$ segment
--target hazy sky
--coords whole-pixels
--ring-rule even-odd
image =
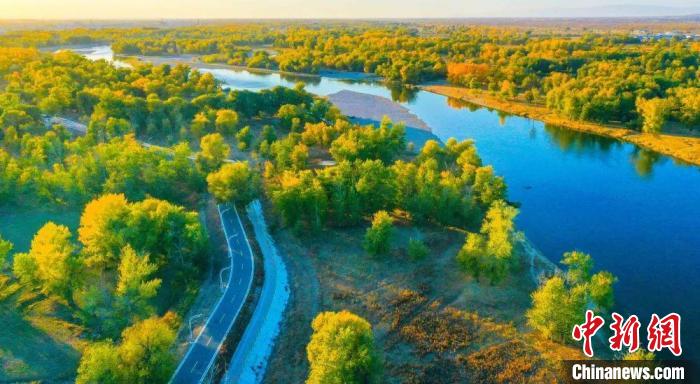
[[[149,19],[172,18],[359,18],[453,17],[488,16],[531,16],[538,13],[547,16],[558,15],[553,9],[603,7],[612,4],[635,4],[624,7],[647,14],[656,11],[669,14],[669,7],[681,7],[672,13],[683,13],[700,8],[696,0],[622,0],[618,2],[607,0],[589,0],[585,2],[564,2],[557,0],[351,0],[142,0],[0,0],[0,19],[24,18],[37,19],[122,19],[141,18]],[[618,13],[620,9],[608,9],[597,12]],[[655,7],[665,7],[663,10]]]

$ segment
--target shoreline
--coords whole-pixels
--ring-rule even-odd
[[[560,116],[544,107],[517,102],[503,101],[484,92],[450,85],[421,85],[421,90],[464,101],[483,107],[499,110],[508,113],[577,131],[603,136],[631,143],[643,148],[660,153],[689,164],[700,166],[700,137],[676,135],[672,134],[657,134],[643,133],[626,128],[572,120]]]
[[[236,65],[212,62],[210,63],[202,61],[200,55],[160,56],[128,55],[114,54],[115,59],[124,59],[133,58],[140,62],[147,62],[153,64],[166,64],[179,63],[188,65],[194,68],[242,70],[252,73],[265,74],[278,74],[284,76],[315,79],[330,78],[338,80],[355,81],[379,81],[382,79],[376,75],[357,72],[351,72],[327,69],[320,70],[319,73],[310,73],[286,71],[277,69],[250,67],[243,65]]]

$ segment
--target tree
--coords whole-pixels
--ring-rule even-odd
[[[414,260],[420,260],[425,258],[428,254],[430,250],[424,243],[424,242],[419,239],[413,238],[409,239],[408,248],[407,252],[409,257]]]
[[[96,343],[88,346],[83,353],[77,372],[76,384],[116,384],[123,383],[125,380],[123,369],[120,365],[120,361],[117,349],[110,341]]]
[[[25,254],[17,254],[15,260],[14,271],[21,281],[32,283],[46,295],[55,295],[62,298],[68,299],[75,284],[76,272],[78,265],[76,255],[76,248],[71,239],[72,235],[67,227],[48,222],[37,232],[32,241],[30,251]]]
[[[238,142],[238,148],[242,151],[243,151],[250,147],[250,143],[252,139],[252,135],[248,126],[245,126],[247,127],[243,127],[236,135],[236,138]]]
[[[548,280],[532,294],[532,307],[527,311],[526,315],[529,325],[538,331],[546,338],[561,341],[567,340],[574,325],[580,321],[586,308],[586,301],[585,290],[580,287],[576,289],[569,289],[561,276],[554,276]]]
[[[122,310],[127,314],[129,318],[134,315],[144,315],[149,314],[152,310],[148,304],[148,300],[156,296],[159,287],[160,287],[162,280],[158,278],[151,278],[154,273],[158,270],[158,266],[150,262],[148,255],[139,255],[128,245],[122,249],[120,264],[118,270],[118,279],[115,292]]]
[[[176,333],[167,318],[153,317],[142,321],[124,330],[122,334],[122,342],[119,348],[119,355],[129,383],[167,383],[175,367],[175,357],[170,350],[176,338]]]
[[[235,111],[226,109],[216,111],[216,118],[215,123],[217,132],[224,134],[232,134],[235,130],[238,124],[239,120],[238,114]]]
[[[254,173],[247,162],[226,163],[217,171],[211,173],[207,176],[208,190],[215,197],[218,202],[231,202],[246,205],[255,198],[258,193],[259,187],[259,180],[257,174]]]
[[[363,246],[368,253],[372,255],[378,255],[383,254],[389,251],[391,239],[394,230],[393,225],[393,218],[385,211],[379,211],[374,214],[371,227],[367,229],[364,239]]]
[[[464,245],[458,254],[457,259],[465,271],[478,279],[482,274],[486,276],[492,284],[502,280],[505,276],[512,261],[513,245],[515,233],[514,220],[519,211],[501,200],[497,200],[490,207],[482,224],[480,234],[470,233],[468,234]]]
[[[222,165],[225,159],[227,159],[230,153],[230,148],[221,134],[217,133],[204,135],[200,141],[200,151],[197,155],[195,160],[198,167],[205,174],[217,169]]]
[[[11,242],[4,239],[0,235],[0,270],[4,269],[6,265],[9,254],[13,247],[13,245]]]
[[[123,331],[120,345],[116,345],[109,341],[96,343],[88,347],[83,354],[78,370],[76,380],[77,384],[128,383],[140,384],[165,383],[169,380],[175,365],[175,358],[170,351],[176,336],[171,312],[162,317],[153,317],[139,322]]]
[[[84,263],[89,267],[99,269],[107,269],[116,268],[119,254],[124,246],[120,233],[125,227],[127,218],[129,214],[129,204],[123,194],[107,194],[93,200],[86,205],[80,220],[80,225],[78,229],[79,240],[83,245],[83,253]]]
[[[573,325],[581,321],[586,309],[601,310],[609,310],[613,303],[613,285],[616,280],[612,274],[606,271],[602,271],[592,275],[593,261],[590,255],[576,251],[564,253],[562,263],[569,268],[564,274],[558,274],[545,281],[532,295],[532,305],[526,314],[528,324],[547,338],[561,341],[568,340]]]
[[[562,264],[566,265],[568,268],[566,275],[567,283],[573,285],[585,283],[587,281],[591,278],[591,271],[593,267],[593,261],[591,256],[585,253],[577,251],[573,251],[565,253],[562,260]]]
[[[280,175],[278,185],[271,185],[271,199],[276,209],[282,216],[286,225],[300,230],[304,224],[315,230],[319,229],[324,221],[328,203],[326,194],[320,181],[308,169],[297,173],[289,171],[285,171]]]
[[[356,315],[347,311],[339,312],[324,312],[318,315],[312,322],[313,333],[307,348],[307,354],[310,365],[310,371],[306,383],[311,384],[342,383],[355,384],[379,383],[381,379],[381,364],[375,344],[371,326],[367,321]]]
[[[506,185],[502,177],[495,176],[494,171],[492,166],[485,166],[476,169],[474,183],[472,189],[475,199],[484,206],[489,207],[494,201],[504,199],[506,196]]]
[[[638,112],[642,118],[643,123],[642,126],[642,131],[648,133],[660,133],[666,121],[669,111],[669,104],[667,100],[659,98],[647,99],[639,98],[636,103]]]

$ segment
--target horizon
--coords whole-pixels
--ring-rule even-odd
[[[344,0],[329,5],[321,0],[262,0],[255,2],[248,0],[236,0],[223,3],[218,0],[173,0],[167,3],[140,2],[136,0],[124,0],[119,3],[109,1],[67,0],[57,4],[49,0],[25,0],[19,4],[6,0],[0,0],[0,21],[147,21],[170,20],[329,20],[404,20],[427,19],[449,20],[470,19],[567,19],[608,18],[612,19],[686,17],[700,14],[700,5],[684,0],[667,1],[649,0],[632,4],[626,3],[607,4],[602,0],[591,1],[585,6],[562,6],[553,0],[536,0],[523,5],[521,1],[507,0],[494,0],[487,5],[479,4],[472,0],[465,1],[447,0],[438,7],[415,0],[404,2],[393,0],[372,3],[367,0],[352,1]]]

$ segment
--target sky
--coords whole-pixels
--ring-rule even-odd
[[[132,19],[209,18],[417,18],[452,17],[583,16],[644,16],[700,13],[700,6],[697,0],[625,0],[621,3],[602,0],[588,0],[584,2],[564,2],[557,0],[342,0],[123,0],[0,0],[0,19]]]

